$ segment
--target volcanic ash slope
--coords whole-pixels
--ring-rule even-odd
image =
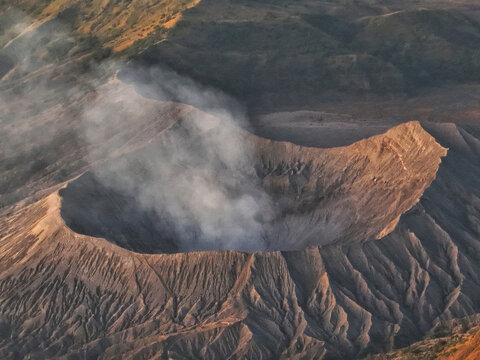
[[[270,194],[284,193],[299,203],[294,212],[272,220],[268,228],[291,229],[278,232],[279,243],[272,229],[268,251],[227,251],[179,252],[175,243],[163,251],[149,248],[149,242],[140,250],[134,248],[134,235],[124,242],[76,233],[66,225],[67,216],[62,217],[62,202],[68,204],[68,189],[90,191],[84,176],[70,182],[65,188],[2,219],[0,225],[0,357],[7,359],[23,358],[128,358],[219,359],[336,358],[355,357],[364,351],[379,351],[418,340],[437,322],[478,312],[480,288],[478,252],[480,193],[478,156],[480,147],[476,129],[450,125],[425,125],[429,133],[417,122],[402,124],[385,133],[343,148],[325,149],[305,148],[288,143],[273,142],[245,134],[246,140],[254,147],[251,168],[244,171],[256,175]],[[336,213],[346,213],[340,229],[322,233],[322,226]],[[183,126],[181,122],[158,136]],[[81,210],[69,214],[78,218]]]

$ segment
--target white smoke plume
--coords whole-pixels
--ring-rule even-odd
[[[238,105],[219,92],[196,84],[192,81],[169,70],[156,67],[151,69],[138,69],[130,72],[129,81],[140,92],[157,99],[174,99],[181,104],[193,104],[204,111],[191,111],[187,117],[160,136],[157,141],[129,155],[124,155],[95,169],[95,175],[102,184],[114,188],[124,194],[133,194],[142,208],[156,213],[163,236],[173,237],[180,250],[233,249],[250,250],[264,249],[264,223],[269,221],[273,215],[271,200],[260,185],[253,169],[253,150],[246,142],[240,127],[246,120]],[[98,93],[99,102],[85,111],[84,120],[87,138],[93,143],[106,140],[109,131],[134,124],[138,119],[155,113],[154,109],[135,103],[133,99],[125,98],[119,103],[117,98],[111,98],[109,94]],[[144,78],[148,71],[148,78],[155,80],[155,85],[142,83],[139,79]],[[115,110],[116,105],[128,109],[120,115]],[[114,148],[122,145],[113,143]]]
[[[174,241],[179,250],[229,249],[256,250],[264,248],[264,225],[273,215],[271,200],[259,184],[253,168],[253,150],[246,144],[241,128],[248,121],[241,107],[219,91],[199,85],[193,81],[161,66],[149,67],[127,66],[119,60],[90,61],[84,73],[78,67],[69,75],[69,62],[75,63],[77,53],[84,54],[78,39],[61,20],[54,19],[31,26],[35,21],[19,11],[13,9],[8,13],[16,19],[2,30],[0,55],[2,63],[0,98],[0,124],[2,131],[0,151],[4,181],[0,185],[0,206],[27,196],[25,189],[32,192],[58,183],[58,174],[64,171],[64,180],[90,168],[101,185],[127,195],[142,209],[156,214],[159,241],[166,236]],[[166,132],[136,146],[138,138],[151,136],[145,126],[156,122],[168,124],[175,103],[187,104],[201,110],[187,111],[180,122]],[[149,100],[138,102],[138,96],[130,96],[114,91],[106,79],[122,69],[124,81]],[[71,165],[72,169],[59,168]],[[86,164],[81,169],[77,163]]]

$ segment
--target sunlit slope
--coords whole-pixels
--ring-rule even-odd
[[[362,95],[411,94],[424,87],[455,83],[466,83],[480,80],[480,27],[476,15],[480,7],[468,1],[455,3],[436,1],[406,2],[398,3],[383,1],[332,2],[282,1],[273,3],[268,1],[183,0],[169,1],[83,1],[75,0],[35,1],[20,0],[0,6],[0,10],[10,9],[3,15],[0,27],[0,44],[4,44],[28,31],[28,27],[8,31],[13,6],[38,22],[56,18],[61,20],[78,36],[88,38],[83,48],[112,48],[114,52],[135,56],[149,48],[143,59],[147,63],[156,65],[165,64],[204,83],[215,86],[251,104],[274,107],[279,104],[313,104],[320,99],[341,99],[340,94]]]
[[[475,360],[480,358],[480,330],[478,326],[466,330],[461,326],[457,326],[450,332],[446,333],[434,334],[421,341],[415,343],[410,346],[394,351],[388,353],[368,356],[364,359],[379,360],[470,360]]]
[[[480,358],[480,332],[478,328],[473,331],[467,337],[465,342],[458,344],[454,344],[443,352],[439,354],[439,359],[452,360],[474,360]]]
[[[36,20],[46,20],[61,14],[64,20],[80,33],[84,35],[92,35],[100,38],[105,45],[111,47],[116,51],[124,50],[132,45],[137,41],[149,37],[154,37],[158,40],[166,29],[171,28],[179,20],[182,11],[196,5],[200,0],[177,0],[171,1],[167,0],[159,1],[147,0],[119,1],[113,0],[99,1],[67,0],[39,1],[19,0],[2,6],[5,8],[12,5],[30,15]]]

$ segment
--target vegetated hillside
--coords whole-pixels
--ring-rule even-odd
[[[134,0],[120,1],[112,0],[106,1],[58,0],[43,0],[39,1],[17,0],[0,2],[0,10],[6,11],[7,17],[15,11],[23,11],[35,21],[45,21],[61,15],[62,19],[81,35],[95,36],[101,40],[103,46],[110,47],[117,51],[125,50],[137,41],[141,41],[150,36],[152,42],[161,40],[167,30],[175,25],[180,18],[182,11],[196,5],[199,0],[174,0],[154,1]]]
[[[411,88],[415,88],[427,85],[437,85],[446,80],[457,81],[478,81],[480,74],[480,53],[478,49],[480,38],[480,23],[459,12],[452,10],[422,10],[400,12],[365,19],[361,21],[364,26],[358,36],[358,40],[367,51],[395,65],[405,76]]]
[[[443,351],[438,354],[438,359],[451,360],[472,360],[480,358],[480,332],[478,328],[474,328],[469,331],[468,336],[453,336],[453,339],[447,339],[447,343],[448,345]]]
[[[480,354],[480,330],[478,326],[471,327],[458,325],[449,330],[435,333],[427,337],[426,339],[413,344],[407,347],[384,354],[374,355],[369,355],[364,359],[377,360],[470,360],[475,360],[479,358]]]
[[[91,64],[91,59],[99,60],[111,56],[111,50],[123,57],[135,56],[148,49],[139,62],[156,65],[167,65],[208,85],[218,87],[257,109],[274,109],[282,107],[316,106],[319,102],[338,101],[346,96],[415,94],[423,87],[479,81],[479,42],[478,5],[471,1],[454,2],[440,1],[376,1],[310,2],[305,0],[292,2],[206,0],[201,2],[90,1],[58,0],[37,2],[21,1],[4,3],[0,31],[0,43],[5,47],[0,52],[0,76],[7,80],[24,73],[39,74],[42,63],[79,64],[71,73],[85,72]],[[38,48],[36,61],[22,61],[22,49],[26,47]],[[49,33],[53,28],[62,28],[60,34]]]
[[[306,1],[238,1],[232,2],[221,0],[193,1],[83,1],[71,0],[37,1],[19,0],[0,4],[2,11],[2,37],[8,39],[18,35],[32,22],[41,22],[59,17],[78,35],[97,40],[102,47],[111,47],[116,51],[127,50],[131,56],[166,38],[169,29],[177,27],[168,37],[169,41],[158,46],[161,56],[170,56],[170,64],[210,82],[216,81],[226,89],[241,95],[286,91],[290,93],[300,86],[308,93],[327,90],[375,91],[400,91],[447,80],[466,81],[469,74],[474,81],[478,68],[478,23],[468,16],[479,10],[471,0],[457,3],[424,0],[420,2],[368,1],[344,1],[340,3],[324,1],[313,3]],[[179,26],[175,26],[185,11],[188,17]],[[233,74],[246,74],[236,79]],[[8,29],[11,24],[16,24],[13,29]]]
[[[99,1],[10,1],[0,3],[0,89],[0,168],[2,175],[0,179],[0,208],[28,197],[79,174],[90,160],[86,158],[86,142],[82,135],[82,111],[91,104],[95,104],[99,95],[96,90],[117,72],[125,57],[116,58],[110,46],[129,43],[137,37],[129,32],[152,21],[167,21],[170,15],[180,16],[178,10],[186,4],[176,6],[171,2],[136,2],[124,1],[107,3]],[[110,22],[122,26],[122,31],[114,33],[107,31]],[[134,116],[127,110],[119,116]],[[116,93],[118,102],[123,98],[122,94]],[[96,21],[97,27],[91,25]]]
[[[78,76],[84,77],[86,73],[98,77],[99,73],[92,74],[101,61],[111,57],[124,59],[165,38],[167,32],[181,17],[182,11],[196,5],[197,1],[79,1],[75,0],[41,1],[28,1],[0,2],[0,90],[20,87],[23,92],[43,81],[48,81],[50,89],[74,78],[69,87],[73,88],[84,80],[79,80]]]
[[[144,57],[146,61],[156,63],[161,61],[206,83],[213,84],[253,104],[264,106],[270,101],[274,104],[297,104],[313,99],[328,99],[327,93],[336,92],[359,94],[411,93],[421,87],[456,82],[478,81],[480,75],[478,46],[480,42],[480,24],[460,10],[466,10],[459,4],[442,9],[442,3],[425,2],[414,5],[407,3],[395,6],[379,2],[369,6],[361,2],[351,7],[364,9],[355,16],[339,4],[299,2],[291,3],[287,1],[276,4],[265,2],[207,0],[185,13],[183,18],[169,34],[167,40],[150,49]]]

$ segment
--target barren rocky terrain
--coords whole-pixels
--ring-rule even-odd
[[[433,358],[474,359],[478,353],[478,315],[480,311],[480,150],[478,46],[480,42],[479,6],[472,1],[298,1],[229,1],[217,0],[157,2],[121,1],[22,1],[0,3],[0,359],[420,359]]]
[[[421,124],[412,122],[398,126],[386,132],[348,146],[323,150],[263,139],[244,133],[245,141],[257,149],[246,169],[274,193],[291,194],[293,204],[274,227],[280,230],[270,238],[268,251],[226,251],[186,252],[172,239],[163,238],[169,231],[151,228],[143,222],[162,223],[129,209],[127,220],[115,207],[126,208],[115,196],[97,185],[88,173],[64,184],[62,189],[3,218],[1,225],[1,272],[2,356],[8,358],[100,357],[152,358],[166,356],[172,358],[285,358],[351,357],[369,351],[381,351],[420,338],[441,321],[477,313],[476,240],[480,229],[478,225],[477,182],[479,141],[477,128],[450,124]],[[185,127],[179,119],[176,124],[158,132],[153,143],[128,151],[128,158]],[[119,232],[111,237],[101,231],[101,225]],[[329,232],[328,220],[338,226]]]

